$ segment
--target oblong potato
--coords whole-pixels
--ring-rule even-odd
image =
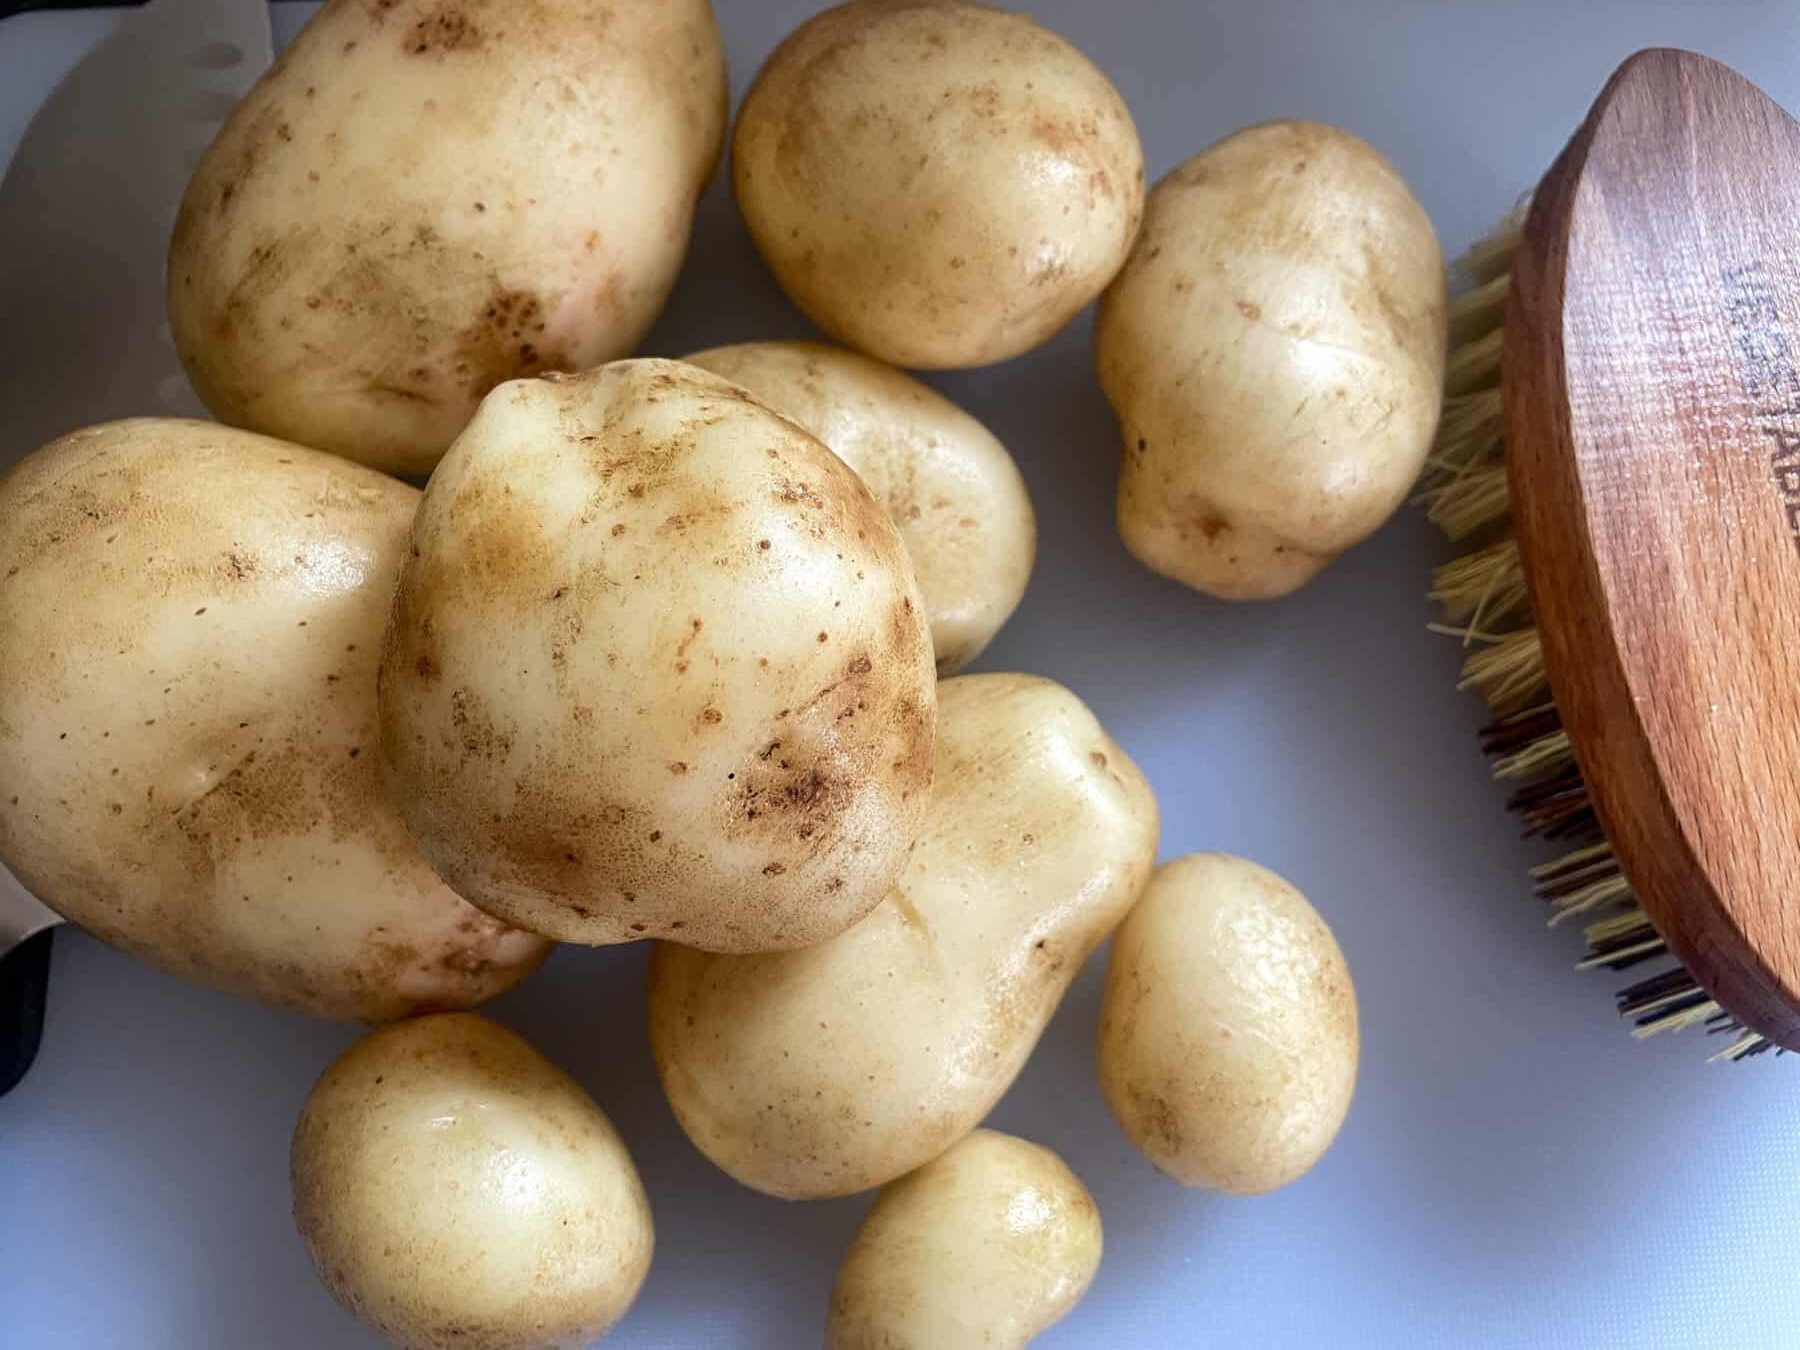
[[[1117,502],[1118,527],[1128,548],[1146,566],[1191,587],[1225,599],[1267,599],[1289,594],[1386,521],[1407,495],[1422,468],[1438,419],[1445,362],[1447,301],[1443,262],[1429,219],[1390,163],[1350,133],[1312,122],[1276,122],[1239,131],[1184,163],[1155,185],[1132,257],[1102,297],[1095,328],[1098,375],[1119,421],[1124,447]]]
[[[76,432],[29,456],[0,481],[0,857],[37,896],[100,938],[175,975],[316,1014],[383,1020],[425,1009],[472,1006],[519,982],[549,950],[542,938],[504,926],[459,899],[428,868],[382,794],[376,730],[376,657],[418,492],[338,458],[207,423],[139,418]]]
[[[819,442],[718,376],[678,362],[637,359],[576,376],[513,382],[494,392],[434,475],[419,510],[387,640],[381,686],[382,738],[392,796],[427,856],[461,895],[502,918],[564,940],[604,944],[660,935],[711,949],[749,951],[806,945],[837,933],[878,903],[909,852],[930,784],[936,686],[922,601],[897,530],[860,480]]]
[[[328,0],[228,119],[195,171],[175,226],[168,265],[168,311],[178,351],[199,395],[220,419],[400,472],[427,473],[497,383],[543,370],[578,369],[630,354],[663,306],[686,249],[695,201],[718,160],[727,110],[725,61],[709,0]]]
[[[940,677],[951,674],[979,656],[1022,599],[1036,551],[1035,518],[1022,476],[1003,446],[978,420],[906,373],[859,354],[815,343],[770,341],[715,348],[684,359],[743,385],[761,402],[800,423],[861,475],[899,528],[920,583]]]
[[[733,188],[750,232],[783,289],[819,326],[838,340],[896,365],[922,368],[977,367],[1014,357],[1046,341],[1098,294],[1124,261],[1143,214],[1143,155],[1129,110],[1103,73],[1066,41],[1025,16],[958,0],[854,0],[819,13],[792,33],[767,59],[742,103],[732,136]]]
[[[1100,1263],[1103,1241],[1099,1210],[1077,1176],[1048,1147],[980,1128],[913,1173],[886,1185],[860,1224],[839,1273],[833,1293],[826,1333],[826,1350],[953,1350],[956,1346],[1017,1350],[1068,1313],[1086,1292]]]
[[[1098,1044],[1099,1077],[1107,1103],[1129,1138],[1157,1167],[1185,1184],[1244,1195],[1272,1190],[1302,1176],[1322,1156],[1340,1130],[1353,1096],[1360,1052],[1356,994],[1343,956],[1329,928],[1302,895],[1279,876],[1244,859],[1208,852],[1185,857],[1161,866],[1114,938],[1104,990]]]
[[[802,951],[728,958],[660,943],[651,959],[648,990],[649,1031],[659,1074],[677,1119],[699,1149],[742,1184],[788,1199],[838,1196],[880,1185],[927,1162],[978,1125],[1019,1072],[1083,961],[1127,911],[1150,872],[1158,839],[1156,801],[1136,768],[1072,693],[1046,680],[1015,674],[959,676],[941,684],[936,787],[917,845],[894,890],[870,916],[837,938]]]
[[[608,1119],[580,1087],[519,1037],[482,1017],[464,1013],[417,1018],[370,1034],[352,1046],[318,1079],[298,1120],[290,1150],[294,1219],[319,1278],[347,1312],[408,1350],[535,1350],[584,1347],[611,1328],[631,1306],[648,1273],[654,1241],[651,1211],[633,1161]]]

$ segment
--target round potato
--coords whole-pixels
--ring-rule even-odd
[[[838,933],[878,903],[911,849],[931,778],[936,683],[922,601],[898,531],[858,477],[814,438],[719,377],[680,362],[621,361],[579,376],[513,382],[494,391],[433,476],[418,514],[383,659],[380,709],[391,793],[429,860],[459,892],[493,914],[558,939],[600,944],[657,936],[716,950],[754,951],[807,945]]]
[[[1051,1149],[983,1128],[915,1172],[884,1187],[860,1225],[838,1275],[827,1325],[826,1350],[940,1350],[976,1346],[1017,1350],[1070,1311],[1089,1287],[1102,1255],[1102,1230],[1098,1209],[1079,1179]]]
[[[823,1198],[865,1191],[920,1167],[977,1126],[1014,1081],[1082,964],[1128,910],[1150,874],[1156,852],[1158,809],[1145,779],[1077,697],[1051,681],[1015,674],[960,676],[942,683],[935,789],[918,842],[892,893],[869,916],[838,937],[802,951],[745,956],[713,955],[664,944],[652,956],[648,984],[649,1032],[658,1072],[676,1118],[700,1151],[742,1184],[783,1198]]]
[[[957,0],[853,0],[809,19],[770,55],[744,100],[733,135],[732,168],[735,195],[757,245],[788,295],[824,330],[853,347],[901,366],[940,368],[988,365],[1031,350],[1056,333],[1106,285],[1125,259],[1143,210],[1143,159],[1135,127],[1120,94],[1080,52],[1027,17]]]
[[[79,431],[28,457],[0,482],[0,857],[38,897],[100,938],[172,973],[240,994],[327,1016],[384,1020],[423,1010],[472,1006],[518,983],[546,954],[545,940],[498,923],[455,896],[430,870],[382,793],[376,729],[376,660],[418,493],[401,483],[333,457],[209,423],[141,418]]]
[[[1267,869],[1225,854],[1205,853],[1182,858],[1162,866],[1115,936],[1104,989],[1098,1047],[1100,1081],[1108,1105],[1132,1142],[1159,1168],[1184,1184],[1239,1194],[1263,1193],[1291,1182],[1312,1168],[1336,1137],[1351,1103],[1359,1062],[1357,1000],[1346,963],[1328,927],[1298,891]]]
[[[328,0],[232,114],[199,164],[175,224],[167,272],[170,321],[180,356],[199,394],[220,419],[400,472],[427,473],[495,384],[545,370],[585,368],[630,353],[659,312],[685,253],[696,197],[717,163],[726,115],[726,70],[708,0]]]
[[[1125,446],[1116,507],[1121,535],[1130,551],[1151,569],[1224,599],[1267,599],[1290,593],[1386,521],[1418,478],[1437,423],[1445,357],[1447,301],[1444,266],[1429,220],[1391,165],[1363,141],[1315,122],[1278,122],[1239,131],[1182,165],[1157,184],[1132,258],[1104,295],[1095,328],[1100,380],[1118,418]]]
[[[940,677],[953,673],[980,655],[1022,598],[1035,556],[1036,521],[1021,475],[1003,446],[979,421],[925,385],[890,366],[845,350],[804,342],[760,342],[712,349],[685,359],[745,386],[761,403],[793,419],[817,437],[862,477],[899,528],[920,583]]]
[[[291,1152],[294,1219],[316,1271],[335,1299],[363,1323],[407,1350],[575,1350],[607,1332],[629,1310],[648,1272],[653,1250],[652,1214],[632,1159],[607,1118],[578,1085],[509,1030],[466,1012],[419,1018],[377,1031],[353,1045],[315,1084],[296,1126]]]

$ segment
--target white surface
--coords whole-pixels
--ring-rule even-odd
[[[1612,1018],[1608,978],[1573,974],[1574,935],[1545,933],[1519,878],[1527,858],[1471,743],[1477,712],[1452,689],[1457,652],[1424,631],[1423,577],[1441,547],[1410,512],[1290,602],[1229,609],[1152,578],[1123,555],[1109,518],[1116,435],[1091,373],[1086,318],[1043,350],[999,369],[932,379],[991,425],[1021,461],[1041,515],[1041,561],[1023,609],[981,665],[1052,675],[1082,693],[1151,777],[1164,805],[1164,856],[1216,846],[1275,866],[1303,888],[1336,928],[1360,989],[1365,1055],[1358,1098],[1338,1145],[1310,1177],[1271,1198],[1227,1200],[1179,1191],[1136,1157],[1105,1115],[1090,1066],[1100,963],[1085,972],[993,1123],[1059,1149],[1099,1199],[1107,1252],[1093,1292],[1041,1346],[1768,1347],[1799,1344],[1800,1063],[1709,1066],[1694,1035],[1637,1047]],[[312,1079],[354,1033],[175,985],[74,934],[59,935],[44,1053],[31,1078],[0,1105],[0,1345],[12,1350],[229,1347],[304,1350],[371,1345],[314,1283],[287,1216],[287,1132]],[[1083,46],[1120,85],[1139,120],[1153,175],[1240,124],[1279,115],[1319,116],[1363,133],[1398,162],[1452,247],[1462,246],[1546,167],[1617,59],[1639,45],[1679,42],[1727,60],[1800,109],[1800,11],[1746,3],[1278,3],[1039,0],[1028,7]],[[564,951],[495,1012],[574,1073],[610,1112],[638,1158],[656,1211],[659,1251],[642,1299],[607,1346],[789,1348],[816,1344],[835,1267],[866,1200],[787,1205],[740,1190],[686,1145],[658,1092],[643,1035],[640,950]],[[719,185],[704,202],[693,259],[647,352],[809,331],[763,272]],[[0,24],[0,115],[19,120],[98,28],[92,17]],[[807,0],[719,0],[737,93]]]

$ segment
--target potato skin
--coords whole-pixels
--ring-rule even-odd
[[[1100,1081],[1107,1103],[1129,1138],[1157,1167],[1184,1184],[1239,1194],[1261,1193],[1287,1184],[1308,1171],[1337,1137],[1354,1092],[1360,1050],[1356,996],[1344,958],[1326,924],[1300,893],[1273,872],[1229,855],[1203,852],[1164,864],[1115,936],[1104,989],[1098,1044]]]
[[[789,297],[832,337],[893,364],[918,368],[978,367],[1014,357],[1045,342],[1097,294],[1122,264],[1143,214],[1143,160],[1135,126],[1119,93],[1080,52],[1027,17],[957,0],[853,0],[815,16],[789,36],[766,61],[741,106],[732,139],[733,191],[756,243]]]
[[[631,1306],[649,1270],[654,1241],[651,1211],[633,1161],[608,1119],[580,1087],[515,1034],[474,1014],[446,1014],[410,1020],[365,1036],[327,1069],[313,1088],[295,1129],[290,1160],[295,1222],[320,1280],[350,1314],[407,1350],[533,1350],[585,1346],[612,1327]]]
[[[891,366],[843,349],[805,342],[756,342],[712,349],[685,359],[746,387],[760,402],[800,423],[861,476],[898,526],[921,586],[940,677],[954,673],[981,654],[1022,598],[1035,557],[1036,521],[1023,479],[1004,447],[978,420],[925,385]]]
[[[328,0],[226,122],[191,179],[173,234],[168,271],[169,318],[182,360],[200,395],[220,419],[399,472],[427,473],[493,386],[524,374],[586,367],[629,354],[658,315],[685,253],[695,201],[718,159],[727,110],[724,56],[708,0]]]
[[[1046,680],[1015,674],[959,676],[941,684],[936,788],[914,852],[893,891],[868,918],[832,941],[802,951],[743,957],[714,956],[660,943],[651,959],[647,1003],[652,1051],[675,1116],[698,1148],[739,1182],[774,1196],[804,1199],[846,1195],[880,1185],[925,1163],[976,1127],[1016,1077],[1081,964],[1125,913],[1149,875],[1157,847],[1157,804],[1137,769],[1072,693]]]
[[[547,942],[499,923],[459,899],[429,869],[382,795],[376,739],[375,660],[418,492],[391,479],[333,457],[209,423],[138,418],[82,430],[44,447],[0,479],[0,857],[36,895],[99,938],[177,976],[322,1016],[384,1020],[428,1009],[470,1007],[518,983],[548,952]]]
[[[981,1128],[918,1170],[885,1186],[859,1226],[836,1280],[827,1326],[825,1350],[940,1350],[977,1346],[1017,1350],[1070,1311],[1089,1287],[1100,1262],[1103,1242],[1099,1211],[1081,1181],[1052,1150],[1016,1137]]]
[[[496,916],[563,940],[600,944],[663,936],[709,949],[748,951],[807,945],[838,933],[878,903],[909,852],[930,785],[936,690],[923,604],[897,531],[858,477],[816,440],[721,378],[678,362],[639,359],[574,376],[514,382],[495,390],[434,475],[419,511],[382,659],[382,744],[392,796],[426,855],[457,891]]]
[[[1276,598],[1291,592],[1390,518],[1417,478],[1437,424],[1445,356],[1447,301],[1443,262],[1430,222],[1394,169],[1374,149],[1344,131],[1312,122],[1276,122],[1239,131],[1186,162],[1156,184],[1132,258],[1102,298],[1095,327],[1098,374],[1120,423],[1124,447],[1117,506],[1119,529],[1129,550],[1151,569],[1204,592],[1231,600]]]

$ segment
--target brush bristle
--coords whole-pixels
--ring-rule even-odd
[[[1488,238],[1475,245],[1456,265],[1466,289],[1452,307],[1443,414],[1417,497],[1430,519],[1452,541],[1471,544],[1471,551],[1435,570],[1430,598],[1441,606],[1444,622],[1432,626],[1469,647],[1459,687],[1478,693],[1496,716],[1480,735],[1496,778],[1517,784],[1507,805],[1523,819],[1527,836],[1569,842],[1571,851],[1532,870],[1533,891],[1549,906],[1552,927],[1574,918],[1584,919],[1587,955],[1578,968],[1622,971],[1647,962],[1673,960],[1599,829],[1569,738],[1553,703],[1511,517],[1500,383],[1502,329],[1513,257],[1522,239],[1523,203]],[[1731,1039],[1712,1059],[1743,1060],[1776,1047],[1723,1010],[1679,962],[1618,991],[1616,1003],[1638,1038],[1699,1025]]]

